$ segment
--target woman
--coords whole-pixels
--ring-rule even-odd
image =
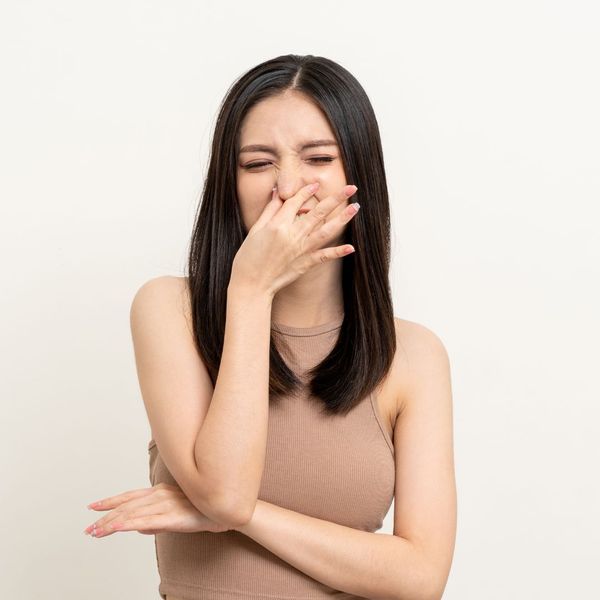
[[[325,57],[285,55],[259,64],[234,82],[222,104],[214,132],[210,162],[190,248],[188,277],[156,277],[140,287],[131,306],[131,325],[140,387],[153,434],[149,444],[151,488],[128,491],[91,506],[107,513],[88,531],[100,538],[120,530],[154,534],[162,599],[173,600],[209,598],[441,598],[453,556],[456,522],[450,371],[447,353],[440,339],[426,327],[394,316],[389,282],[390,212],[379,130],[373,109],[363,88],[346,69]],[[394,534],[376,533],[394,499]]]

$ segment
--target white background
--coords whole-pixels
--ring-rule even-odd
[[[414,2],[179,2],[14,0],[0,4],[0,153],[1,366],[2,370],[0,563],[3,597],[13,599],[158,598],[153,537],[131,532],[94,540],[81,532],[94,519],[87,502],[149,484],[146,445],[151,437],[136,376],[128,321],[131,298],[144,280],[164,274],[182,275],[218,104],[234,79],[259,62],[286,53],[322,55],[341,63],[359,79],[374,105],[382,136],[393,215],[393,289],[396,316],[427,325],[443,339],[452,363],[455,425],[455,455],[459,507],[456,552],[444,599],[453,600],[600,598],[600,587],[593,573],[599,559],[599,317],[600,86],[599,82],[600,18],[592,1]],[[393,506],[381,532],[392,532]]]

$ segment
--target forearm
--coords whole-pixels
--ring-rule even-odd
[[[268,416],[269,354],[272,297],[268,293],[254,292],[232,280],[228,286],[226,321],[222,358],[211,402],[195,444],[195,458],[199,473],[219,489],[220,505],[236,514],[251,509],[258,495],[265,460]]]
[[[431,583],[425,561],[414,545],[404,538],[390,534],[366,532],[309,516],[258,499],[252,518],[247,523],[235,528],[310,577],[334,589],[373,600],[424,600],[436,597],[431,591]]]

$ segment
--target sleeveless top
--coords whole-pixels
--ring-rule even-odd
[[[393,443],[381,417],[373,393],[365,398],[345,416],[319,414],[322,401],[310,396],[304,384],[301,394],[280,397],[280,403],[270,403],[265,465],[258,498],[284,508],[363,531],[374,532],[380,528],[393,500],[395,476]],[[160,580],[158,591],[163,600],[169,595],[184,600],[241,600],[245,598],[277,600],[314,600],[333,597],[346,600],[360,597],[328,587],[289,564],[247,536],[237,531],[183,533],[167,532],[155,534],[155,551]],[[327,356],[335,344],[344,317],[342,313],[335,321],[307,328],[294,327],[271,322],[274,342],[287,365],[305,382],[304,372]],[[166,467],[152,438],[148,444],[150,481],[153,486],[161,482],[178,485]]]

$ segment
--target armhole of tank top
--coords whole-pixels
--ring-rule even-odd
[[[384,422],[380,414],[378,405],[377,400],[375,397],[375,392],[371,392],[369,395],[371,406],[375,417],[383,436],[393,457],[394,457],[394,451],[393,442],[384,424]]]

